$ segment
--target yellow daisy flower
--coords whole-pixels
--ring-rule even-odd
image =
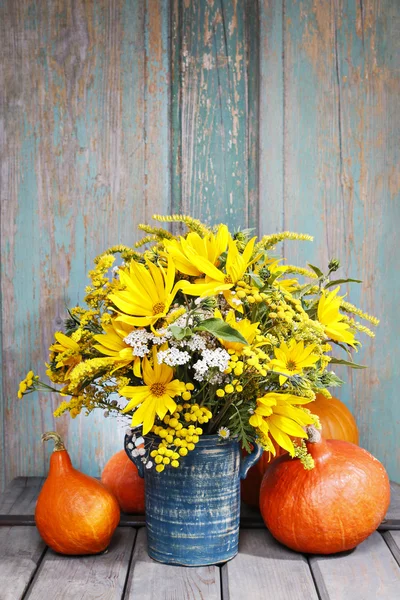
[[[66,381],[74,367],[81,362],[82,358],[80,354],[80,345],[72,339],[61,332],[56,332],[54,335],[57,343],[51,345],[49,349],[52,352],[56,354],[55,360],[57,369],[65,366],[69,367],[68,368],[64,378]]]
[[[132,348],[124,340],[132,330],[132,326],[113,320],[110,325],[103,325],[106,334],[95,335],[94,340],[99,343],[92,346],[106,356],[114,358],[115,362],[117,366],[112,372],[130,364],[132,361],[134,364],[134,373],[136,377],[141,377],[140,361],[140,357],[133,355]]]
[[[275,371],[280,373],[279,378],[280,385],[283,385],[286,381],[288,377],[297,374],[302,374],[304,368],[312,366],[320,359],[320,356],[312,353],[317,344],[313,344],[305,348],[303,341],[297,343],[295,339],[291,339],[287,345],[284,341],[278,348],[274,348],[275,359],[271,359],[270,366],[271,370]]]
[[[194,253],[210,262],[211,264],[216,265],[221,254],[226,251],[229,237],[229,232],[226,225],[220,225],[217,234],[211,233],[202,238],[198,233],[194,232],[189,233],[186,238],[182,237],[180,239],[164,240],[164,246],[166,251],[172,258],[177,270],[187,275],[194,276],[200,276],[204,273],[191,261],[191,257]]]
[[[218,268],[207,259],[200,256],[194,251],[190,251],[188,257],[191,263],[197,268],[199,272],[205,275],[205,279],[200,280],[193,284],[186,282],[182,282],[182,290],[185,294],[200,296],[210,296],[215,295],[222,291],[229,302],[231,294],[227,293],[244,275],[247,269],[252,262],[251,258],[256,237],[252,238],[247,244],[242,254],[239,253],[235,242],[230,236],[226,263],[224,272]]]
[[[157,360],[157,351],[153,347],[153,367],[151,367],[149,360],[145,356],[142,363],[144,386],[125,386],[120,391],[121,395],[132,399],[122,411],[124,413],[128,412],[140,405],[135,412],[132,418],[132,428],[143,423],[143,434],[148,433],[153,427],[156,415],[162,420],[168,411],[172,414],[176,409],[176,404],[173,398],[184,393],[186,389],[185,384],[177,379],[172,380],[174,370],[170,367],[164,364],[159,364]]]
[[[312,401],[308,398],[299,397],[289,394],[282,394],[273,392],[269,392],[264,396],[257,399],[257,407],[248,422],[254,427],[259,430],[262,436],[263,442],[267,443],[269,449],[275,456],[276,452],[271,440],[270,435],[278,445],[286,450],[293,456],[295,451],[293,443],[289,436],[307,438],[306,434],[303,427],[314,422],[313,416],[295,405],[303,405]]]
[[[120,281],[126,289],[117,291],[109,296],[111,300],[121,312],[116,320],[135,326],[144,327],[149,325],[153,326],[156,321],[166,315],[179,288],[178,284],[174,287],[175,269],[172,259],[168,258],[168,265],[166,271],[162,266],[157,266],[149,261],[146,262],[147,267],[134,261],[130,261],[129,272],[119,269]]]
[[[325,327],[325,333],[330,339],[346,343],[354,347],[355,345],[355,338],[350,326],[346,323],[342,322],[344,318],[339,311],[342,298],[337,296],[340,288],[339,286],[331,292],[324,291],[318,303],[317,318]]]

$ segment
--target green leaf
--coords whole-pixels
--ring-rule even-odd
[[[187,330],[188,328],[184,328],[174,325],[170,325],[169,329],[174,337],[175,339],[179,341],[184,339],[188,334]],[[189,329],[189,333],[191,333],[191,330]]]
[[[349,279],[341,279],[335,280],[328,282],[325,286],[326,289],[335,285],[340,285],[338,284],[353,282],[358,283],[362,283],[362,280],[360,280],[348,278]]]
[[[253,273],[250,273],[250,277],[254,284],[254,285],[260,289],[262,288],[264,284],[262,280],[261,280],[259,276]]]
[[[234,342],[243,344],[248,345],[246,339],[235,329],[221,319],[215,318],[210,318],[203,321],[200,325],[196,327],[196,331],[206,331],[211,334],[218,338],[222,339],[226,341]]]
[[[319,278],[322,278],[323,276],[323,274],[321,270],[317,267],[309,263],[308,264],[308,265],[315,273]]]
[[[364,369],[368,367],[366,366],[360,365],[351,361],[349,361],[332,357],[329,364],[335,364],[348,366],[355,369]]]
[[[293,296],[298,299],[302,299],[304,297],[303,296],[307,295],[310,290],[317,284],[313,283],[305,286],[304,288],[299,291],[295,291],[293,292]]]

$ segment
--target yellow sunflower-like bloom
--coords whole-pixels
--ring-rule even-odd
[[[271,370],[279,372],[279,381],[280,385],[284,384],[289,376],[302,373],[304,368],[314,365],[320,358],[320,356],[312,353],[316,346],[316,344],[312,344],[304,348],[304,342],[297,343],[294,339],[291,339],[287,345],[284,341],[278,348],[274,348],[275,359],[271,359],[270,366]]]
[[[182,290],[185,294],[200,296],[211,296],[223,291],[228,302],[232,300],[231,295],[228,291],[243,277],[249,265],[252,263],[251,258],[256,237],[252,238],[247,244],[242,254],[239,253],[235,241],[230,237],[225,269],[226,273],[216,267],[212,262],[193,251],[188,252],[190,261],[199,271],[207,277],[193,284],[186,282],[182,282]]]
[[[318,304],[317,317],[320,323],[322,323],[325,327],[325,332],[328,337],[333,340],[346,343],[354,347],[355,345],[355,337],[349,325],[342,321],[346,318],[339,312],[342,298],[337,296],[339,289],[339,285],[336,289],[329,293],[323,292]]]
[[[134,362],[134,373],[136,377],[141,377],[140,360],[139,356],[133,356],[132,347],[123,340],[132,330],[132,326],[113,320],[110,325],[103,325],[106,334],[95,335],[94,339],[97,343],[93,347],[106,356],[113,358],[116,364],[116,368],[111,373]]]
[[[64,379],[67,380],[74,367],[81,362],[82,358],[80,352],[80,345],[72,339],[61,332],[56,332],[54,335],[57,343],[50,345],[50,352],[54,352],[56,355],[55,360],[57,369],[66,366],[68,367]]]
[[[249,421],[251,425],[260,431],[264,442],[266,442],[270,451],[275,455],[276,451],[271,441],[270,435],[274,439],[277,444],[289,452],[292,457],[295,453],[295,449],[290,436],[304,438],[308,437],[303,428],[303,427],[314,422],[313,416],[297,406],[309,403],[312,399],[300,397],[289,394],[282,394],[273,392],[269,392],[264,396],[257,399],[257,406]]]
[[[108,295],[111,300],[121,312],[116,320],[131,325],[142,327],[152,325],[159,319],[166,315],[179,288],[179,283],[174,288],[175,270],[173,262],[169,257],[167,269],[155,265],[149,261],[146,262],[147,267],[134,261],[130,261],[129,272],[119,269],[120,282],[127,288]]]
[[[144,386],[125,386],[120,391],[121,395],[132,399],[121,412],[125,413],[130,411],[139,405],[132,418],[132,428],[143,423],[143,434],[148,433],[153,427],[156,415],[162,420],[165,416],[167,412],[173,413],[177,406],[173,398],[187,391],[184,383],[176,379],[172,380],[174,369],[164,364],[159,364],[157,360],[157,351],[153,347],[153,367],[151,367],[149,360],[145,356],[142,365]]]
[[[226,316],[225,321],[227,323],[233,328],[237,330],[246,340],[250,345],[254,341],[259,323],[260,322],[253,323],[247,319],[236,320],[235,312],[231,309]],[[240,354],[245,346],[246,345],[239,342],[233,342],[220,339],[220,343],[227,349],[231,349]],[[219,310],[215,310],[215,317],[223,319]]]
[[[180,272],[190,276],[200,276],[204,273],[191,261],[191,257],[194,254],[208,261],[213,265],[216,265],[221,254],[226,251],[229,238],[229,232],[226,225],[220,225],[218,229],[217,234],[211,233],[202,238],[198,233],[192,232],[187,235],[186,238],[182,237],[178,240],[164,240],[164,246],[166,251],[172,258],[176,268]]]

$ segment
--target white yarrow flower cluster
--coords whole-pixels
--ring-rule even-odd
[[[230,357],[227,351],[221,348],[214,349],[216,350],[211,350],[207,349],[202,351],[202,359],[196,362],[193,366],[195,372],[194,379],[199,381],[203,381],[207,372],[212,368],[217,368],[222,373],[227,369]]]
[[[188,347],[192,352],[198,350],[198,351],[202,351],[206,349],[206,342],[204,338],[200,335],[196,334],[194,334],[189,340],[184,342],[184,345]]]
[[[168,328],[164,328],[156,330],[156,334],[150,333],[149,334],[149,338],[152,342],[153,344],[157,345],[161,345],[168,341],[172,336],[172,334],[169,330]]]
[[[124,342],[128,345],[132,346],[132,355],[142,357],[149,353],[148,343],[153,335],[149,334],[146,330],[142,329],[137,329],[128,334],[129,335],[124,338]]]
[[[164,351],[160,351],[157,353],[157,357],[159,364],[163,363],[171,367],[187,364],[190,360],[190,356],[188,352],[179,350],[178,348],[172,347]]]
[[[149,342],[155,345],[161,345],[166,342],[171,338],[172,334],[167,328],[155,330],[158,335],[148,332],[144,329],[138,329],[131,332],[124,338],[124,342],[128,345],[132,346],[132,352],[134,356],[143,357],[150,352],[148,346]]]
[[[183,327],[189,326],[189,327],[193,325],[193,317],[191,316],[188,318],[186,313],[185,313],[179,317],[173,323],[174,326],[180,327],[185,328]]]

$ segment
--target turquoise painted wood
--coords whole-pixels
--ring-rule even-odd
[[[148,552],[150,557],[160,562],[173,565],[200,566],[222,563],[233,558],[238,553],[240,510],[240,481],[245,478],[250,467],[255,464],[263,452],[261,446],[255,445],[252,453],[243,457],[238,441],[233,439],[223,440],[217,435],[202,436],[193,451],[189,452],[178,468],[167,467],[162,473],[156,472],[155,467],[146,468],[143,461],[151,460],[149,456],[151,450],[160,439],[149,435],[144,438],[146,454],[141,457],[135,446],[138,442],[134,429],[125,436],[124,446],[127,455],[137,467],[140,476],[145,478],[146,492],[146,521]]]
[[[75,465],[97,476],[105,462],[121,445],[126,425],[95,415],[70,421],[65,417],[54,422],[52,412],[60,399],[47,396],[16,401],[16,385],[31,365],[44,375],[43,363],[54,330],[62,327],[66,306],[82,300],[87,272],[96,254],[115,242],[131,244],[137,239],[137,224],[150,219],[152,212],[189,212],[210,222],[227,221],[231,227],[255,227],[262,234],[288,229],[314,234],[315,244],[289,242],[276,250],[289,261],[326,263],[332,255],[342,259],[343,273],[364,279],[360,289],[351,290],[351,300],[382,319],[375,341],[356,357],[371,367],[366,371],[338,372],[347,381],[339,395],[356,414],[363,445],[385,463],[391,478],[400,482],[400,439],[397,309],[399,298],[397,226],[400,222],[399,193],[400,4],[395,0],[258,0],[156,0],[66,1],[1,0],[0,4],[1,118],[2,165],[1,192],[1,293],[2,401],[0,405],[0,486],[16,475],[42,475],[48,466],[48,451],[40,446],[40,433],[56,427],[65,437]]]
[[[16,475],[42,475],[47,471],[49,454],[40,444],[40,432],[56,429],[63,435],[75,466],[97,476],[111,455],[122,447],[126,423],[107,420],[100,414],[72,421],[64,416],[55,422],[52,415],[61,398],[27,396],[22,402],[16,400],[16,385],[31,366],[44,377],[47,349],[55,330],[62,328],[66,306],[82,301],[89,269],[95,256],[111,244],[132,244],[138,239],[137,225],[150,219],[154,212],[169,213],[170,199],[169,100],[169,2],[154,0],[139,2],[134,0],[60,1],[7,0],[1,3],[0,28],[4,100],[2,120],[3,164],[1,251],[2,255],[3,397],[1,453],[4,463],[3,480],[9,480]]]
[[[257,227],[258,202],[257,181],[258,129],[257,125],[258,103],[258,4],[250,0],[230,0],[210,1],[172,0],[172,43],[171,47],[172,103],[172,212],[192,215],[214,223],[225,222],[234,227]]]
[[[399,62],[400,4],[392,0],[335,3],[325,0],[286,2],[283,20],[284,54],[284,126],[283,147],[284,189],[283,228],[314,234],[314,245],[288,242],[283,250],[288,262],[307,261],[326,266],[330,257],[338,257],[343,265],[342,274],[362,279],[363,285],[348,287],[349,300],[382,320],[374,341],[364,336],[365,348],[356,357],[357,361],[370,367],[364,371],[336,370],[346,383],[337,394],[354,413],[360,429],[360,443],[385,464],[391,478],[400,480],[400,414],[397,396],[400,381],[397,366],[399,358],[397,311],[400,294],[398,271],[399,254],[395,231],[400,223],[399,184],[399,101],[400,79]]]

